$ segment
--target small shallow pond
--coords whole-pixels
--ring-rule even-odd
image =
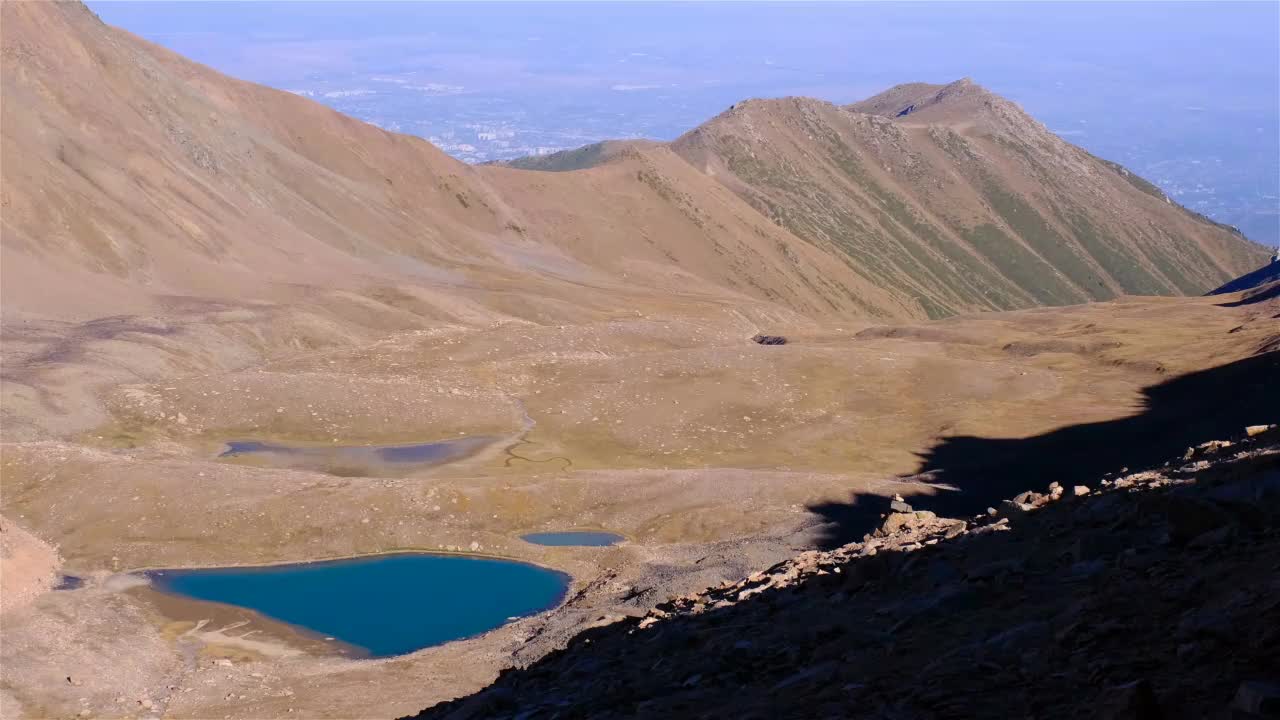
[[[534,544],[548,546],[584,546],[601,547],[613,545],[624,540],[623,536],[608,532],[588,531],[565,531],[561,532],[548,532],[532,533],[521,536],[522,540]]]
[[[77,576],[66,574],[59,575],[59,582],[53,586],[52,590],[74,590],[82,588],[85,584],[83,578]]]
[[[567,590],[570,578],[564,573],[521,562],[478,557],[420,554],[398,554],[300,564],[243,568],[160,570],[146,572],[155,589],[176,595],[248,608],[272,618],[367,651],[373,657],[398,655],[486,632],[514,618],[534,614],[557,606]]]
[[[254,441],[230,441],[219,458],[242,460],[261,465],[313,470],[341,476],[390,476],[401,475],[419,469],[460,459],[476,452],[493,442],[493,438],[479,436],[453,439],[436,442],[395,445],[292,445]]]

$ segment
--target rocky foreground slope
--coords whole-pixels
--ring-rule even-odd
[[[827,552],[812,551],[738,581],[666,602],[647,614],[581,633],[565,648],[528,667],[505,672],[492,687],[472,697],[435,706],[416,718],[795,717],[935,718],[975,717],[1234,718],[1276,717],[1280,706],[1280,505],[1280,429],[1273,425],[1248,428],[1248,436],[1203,443],[1164,465],[1069,487],[1055,483],[1007,500],[974,518],[948,519],[895,500],[880,528],[859,541]]]

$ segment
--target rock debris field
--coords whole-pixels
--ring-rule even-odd
[[[735,582],[662,603],[646,615],[583,632],[565,648],[526,668],[505,671],[494,686],[468,699],[437,705],[416,718],[784,717],[943,718],[1271,718],[1280,699],[1280,461],[1280,429],[1251,427],[1252,437],[1204,443],[1164,466],[1069,488],[1056,485],[1020,495],[972,519],[946,519],[896,500],[879,530],[831,552],[811,551]]]

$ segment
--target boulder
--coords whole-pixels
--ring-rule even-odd
[[[914,511],[916,512],[903,513],[897,512],[889,514],[885,520],[878,534],[882,536],[894,534],[900,531],[914,529],[935,523],[937,517],[935,513],[928,511]]]
[[[1019,502],[1015,500],[1006,499],[1001,502],[997,512],[998,516],[1007,518],[1016,516],[1034,509],[1033,505]]]
[[[1050,500],[1049,496],[1032,491],[1028,491],[1018,495],[1013,498],[1014,502],[1035,507],[1039,507],[1045,504]]]

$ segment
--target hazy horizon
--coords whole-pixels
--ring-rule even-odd
[[[1059,135],[1150,178],[1186,206],[1238,227],[1256,241],[1275,244],[1280,238],[1280,9],[1276,3],[888,3],[847,4],[499,3],[264,3],[89,2],[103,19],[229,74],[302,94],[381,127],[423,136],[461,160],[479,162],[550,152],[610,138],[645,137],[668,141],[744,98],[800,95],[846,104],[905,81],[947,82],[966,76],[1022,105]]]

